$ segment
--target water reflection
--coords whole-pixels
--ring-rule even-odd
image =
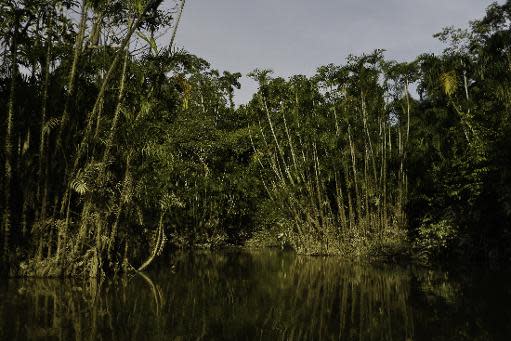
[[[304,257],[272,251],[259,252],[185,253],[173,257],[172,261],[149,273],[100,282],[94,281],[87,282],[67,280],[11,280],[0,284],[0,340],[24,339],[53,340],[187,340],[191,339],[224,340],[455,340],[507,340],[511,336],[509,307],[511,292],[502,280],[509,277],[501,273],[464,273],[460,275],[392,266],[373,266],[344,263],[336,258]]]

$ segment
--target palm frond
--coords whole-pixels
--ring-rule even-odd
[[[445,94],[450,97],[457,91],[458,85],[458,78],[455,72],[456,71],[451,71],[443,73],[440,77],[441,83],[441,84]]]

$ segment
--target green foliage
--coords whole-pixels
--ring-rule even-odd
[[[455,249],[455,241],[459,238],[458,234],[460,233],[459,228],[450,216],[439,220],[432,221],[432,219],[424,219],[423,224],[418,229],[418,236],[415,247],[417,247],[418,255],[426,259],[433,259],[446,254]]]
[[[340,253],[359,257],[406,252],[410,239],[419,254],[434,257],[461,255],[477,258],[511,257],[511,152],[511,39],[509,33],[511,4],[491,5],[483,19],[472,22],[469,31],[448,28],[437,35],[448,46],[441,55],[422,55],[408,64],[385,60],[382,50],[348,58],[345,64],[320,67],[312,77],[297,75],[285,80],[262,68],[250,74],[260,85],[251,102],[236,108],[233,97],[242,74],[216,71],[204,60],[172,46],[158,46],[158,32],[177,27],[184,0],[173,12],[160,9],[161,1],[7,1],[0,4],[0,112],[0,140],[2,229],[0,235],[4,264],[25,264],[25,274],[97,276],[151,263],[167,243],[179,247],[219,247],[226,244],[259,243],[290,247],[305,253]],[[412,88],[417,87],[419,98],[412,97]],[[92,15],[70,15],[87,11]]]
[[[509,66],[510,46],[509,36],[502,25],[509,22],[509,2],[503,5],[491,5],[483,19],[472,22],[470,31],[448,28],[437,36],[448,45],[442,56],[422,56],[419,63],[421,76],[419,87],[422,97],[419,110],[415,116],[416,123],[412,128],[412,145],[410,167],[410,179],[416,179],[412,182],[409,207],[411,230],[422,250],[438,258],[450,255],[461,255],[480,259],[495,256],[505,259],[509,258],[509,213],[506,208],[508,188],[499,180],[506,176],[510,160],[507,155],[509,130],[509,97],[503,94],[508,92],[511,73]]]

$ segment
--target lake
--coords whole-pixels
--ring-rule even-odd
[[[509,271],[491,270],[479,267],[456,268],[452,270],[434,270],[410,266],[355,264],[333,257],[309,257],[276,250],[250,251],[186,252],[174,254],[170,260],[161,260],[149,272],[112,279],[83,281],[64,279],[13,279],[0,281],[0,340],[198,340],[511,340],[511,275]]]

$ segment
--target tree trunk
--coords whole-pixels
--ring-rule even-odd
[[[56,144],[56,150],[62,146],[62,136],[68,122],[70,118],[69,106],[74,93],[75,81],[77,72],[78,64],[82,49],[85,34],[87,17],[87,11],[86,0],[82,0],[82,4],[81,6],[82,10],[80,22],[79,27],[79,32],[76,39],[73,54],[73,59],[69,73],[66,91],[66,95],[63,113],[61,119],[57,135]]]
[[[169,47],[171,49],[173,48],[177,31],[183,12],[186,0],[181,0],[181,4],[180,9],[176,23],[174,27],[170,42]]]
[[[157,233],[154,247],[152,252],[148,259],[138,268],[138,271],[142,271],[145,269],[153,262],[156,257],[161,251],[163,247],[164,240],[163,223],[164,216],[164,212],[162,211],[160,215],[160,218]]]
[[[3,228],[3,260],[4,264],[9,265],[10,239],[12,226],[11,225],[11,194],[13,158],[13,149],[12,145],[14,122],[14,107],[16,84],[16,79],[18,71],[17,66],[17,45],[16,36],[17,32],[15,32],[12,42],[11,49],[11,78],[7,117],[5,137],[4,147],[5,159],[4,169],[5,173],[4,178],[4,209],[2,222]]]
[[[48,169],[47,165],[48,163],[46,150],[47,146],[47,133],[46,129],[47,113],[48,91],[49,87],[50,67],[51,62],[52,44],[51,34],[53,25],[53,11],[50,15],[49,19],[47,35],[47,45],[44,69],[43,94],[41,102],[41,114],[40,136],[38,172],[39,178],[37,191],[36,195],[37,199],[41,204],[37,219],[42,224],[46,218],[47,197],[48,173]]]

